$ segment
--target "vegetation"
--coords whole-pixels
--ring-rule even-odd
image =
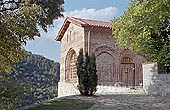
[[[14,109],[14,105],[19,104],[17,103],[22,103],[23,98],[21,94],[24,92],[26,93],[27,89],[26,91],[26,88],[23,88],[22,84],[18,81],[16,80],[12,77],[7,77],[5,72],[1,70],[0,71],[1,75],[0,73],[0,109],[3,110],[12,110]]]
[[[57,19],[58,17],[62,17],[63,8],[64,0],[52,0],[54,1],[48,0],[0,0],[0,68],[8,72],[10,71],[13,64],[13,62],[18,62],[21,56],[22,45],[26,44],[27,40],[33,40],[35,36],[40,36],[40,28],[46,32],[47,32],[47,27],[53,24],[53,20]]]
[[[96,63],[96,59],[94,54],[93,54],[89,56],[87,52],[86,51],[85,58],[84,60],[83,49],[80,49],[79,55],[77,61],[77,73],[78,77],[79,85],[78,87],[81,94],[86,96],[89,95],[91,96],[94,95],[97,90],[96,88],[97,84]]]
[[[120,47],[124,47],[129,48],[133,51],[144,56],[150,61],[157,61],[162,63],[165,65],[170,65],[170,58],[169,49],[170,45],[169,40],[170,40],[169,33],[169,26],[170,12],[170,8],[169,0],[132,0],[126,12],[119,18],[113,19],[113,34],[117,41]]]
[[[59,63],[57,63],[44,57],[39,55],[35,55],[29,52],[25,52],[25,56],[24,54],[22,61],[18,62],[15,64],[16,70],[8,74],[4,74],[4,76],[0,81],[0,96],[2,96],[0,100],[0,105],[10,106],[14,107],[13,104],[16,107],[28,105],[34,103],[38,103],[43,101],[46,100],[52,99],[57,97],[57,89],[59,78]],[[10,104],[6,104],[9,103],[10,101]],[[9,110],[8,109],[5,109],[5,110]],[[12,110],[13,109],[9,109],[10,110]]]
[[[51,102],[45,103],[35,107],[28,109],[29,110],[82,110],[90,108],[94,103],[90,102],[80,101],[81,100],[66,99],[58,99],[60,100],[56,100]]]
[[[9,0],[0,0],[0,69],[1,85],[5,85],[7,84],[9,86],[0,86],[0,96],[4,96],[0,98],[0,107],[4,106],[6,103],[5,110],[7,109],[11,110],[11,107],[17,102],[18,89],[15,88],[21,83],[15,83],[15,80],[21,79],[24,83],[25,84],[27,80],[32,81],[36,84],[34,81],[33,80],[35,75],[35,81],[39,81],[39,85],[41,81],[41,85],[37,86],[37,88],[41,88],[41,90],[40,99],[45,99],[41,96],[43,93],[43,96],[47,95],[46,97],[50,97],[45,93],[45,91],[50,91],[45,89],[46,86],[41,86],[44,84],[48,82],[52,79],[54,83],[52,83],[54,85],[56,85],[56,79],[54,75],[49,76],[48,74],[48,70],[46,71],[37,71],[39,68],[36,69],[36,72],[33,70],[37,67],[33,68],[31,63],[21,63],[23,62],[18,63],[20,70],[14,74],[12,73],[13,76],[16,76],[16,79],[12,80],[9,79],[10,76],[4,76],[4,73],[9,73],[14,66],[14,62],[17,62],[21,60],[23,44],[24,46],[28,40],[34,40],[35,36],[40,36],[40,29],[46,32],[47,32],[47,27],[52,25],[54,20],[58,18],[63,16],[62,12],[64,11],[63,8],[64,0]],[[35,90],[35,87],[33,83],[33,91],[40,91],[39,89]],[[27,67],[26,71],[22,70],[25,65]],[[39,66],[44,66],[44,62],[42,65],[39,61]],[[23,79],[26,75],[28,79]],[[38,95],[32,94],[32,96],[40,96]],[[54,69],[50,69],[51,73]],[[50,82],[47,86],[51,85],[51,84]],[[48,87],[48,89],[52,90],[54,89],[52,89]],[[26,85],[24,86],[27,87],[31,87]],[[47,68],[46,64],[44,68]],[[33,100],[32,97],[29,99]],[[30,103],[29,101],[25,103]],[[34,59],[34,61],[38,61],[36,60]],[[29,73],[28,71],[27,69],[29,69]],[[4,108],[1,109],[4,110]],[[32,71],[33,73],[30,72]]]

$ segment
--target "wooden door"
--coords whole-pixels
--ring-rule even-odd
[[[132,63],[126,63],[128,64],[124,63],[126,64],[121,64],[120,69],[120,80],[122,84],[122,86],[135,86],[135,70],[134,72],[135,68],[135,65]]]

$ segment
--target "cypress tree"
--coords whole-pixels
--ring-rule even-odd
[[[95,59],[95,55],[93,53],[90,57],[86,51],[85,55],[85,59],[83,53],[83,49],[80,49],[79,55],[77,59],[77,69],[78,81],[79,83],[78,88],[81,94],[87,96],[91,95],[90,96],[94,95],[97,89],[96,88],[97,84],[96,63]]]
[[[94,54],[93,53],[90,57],[90,64],[89,62],[90,67],[88,75],[89,75],[89,80],[88,78],[89,84],[89,89],[90,87],[89,91],[89,95],[92,95],[90,96],[94,95],[97,90],[96,85],[97,87],[97,76],[96,71],[97,73],[96,66],[96,58]]]
[[[77,60],[77,68],[78,82],[79,83],[78,88],[81,94],[83,95],[85,92],[86,86],[85,88],[84,82],[85,84],[85,77],[84,79],[85,75],[85,66],[84,62],[83,49],[80,49],[79,54]]]

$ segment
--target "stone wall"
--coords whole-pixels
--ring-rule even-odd
[[[164,71],[161,71],[161,69],[158,63],[152,63],[148,64],[144,64],[142,65],[143,67],[143,88],[146,93],[146,94],[150,95],[159,96],[170,96],[170,74],[162,73]]]
[[[112,30],[110,28],[106,28],[94,27],[91,29],[90,38],[90,53],[95,53],[96,59],[96,64],[98,80],[98,85],[108,86],[110,85],[114,86],[114,85],[116,81],[116,71],[115,73],[116,68],[116,64],[117,64],[115,60],[117,56],[116,56],[118,52],[117,47],[115,45],[115,41],[113,37],[112,36]],[[88,42],[87,38],[88,38],[87,34],[86,34],[85,41]],[[84,32],[87,33],[86,31]],[[87,44],[86,42],[85,44]]]
[[[79,50],[84,47],[84,28],[80,26],[74,25],[76,24],[71,23],[65,33],[61,41],[61,49],[60,64],[60,82],[65,82],[66,76],[65,78],[66,61],[67,54],[68,54],[70,50],[74,50],[77,56],[78,56]]]

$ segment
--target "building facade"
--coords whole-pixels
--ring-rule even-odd
[[[143,81],[142,74],[142,63],[146,62],[144,58],[135,54],[128,49],[121,49],[115,44],[115,40],[112,35],[112,24],[109,22],[98,21],[92,20],[82,19],[78,18],[68,17],[64,22],[56,38],[56,40],[61,42],[61,48],[60,71],[60,81],[58,85],[58,95],[59,97],[63,96],[79,94],[79,92],[77,88],[77,82],[78,84],[76,65],[77,57],[81,48],[85,51],[89,52],[90,53],[94,53],[96,57],[96,61],[98,81],[98,86],[102,87],[103,86],[120,86],[120,87],[124,86],[131,87],[138,86],[142,86]]]

